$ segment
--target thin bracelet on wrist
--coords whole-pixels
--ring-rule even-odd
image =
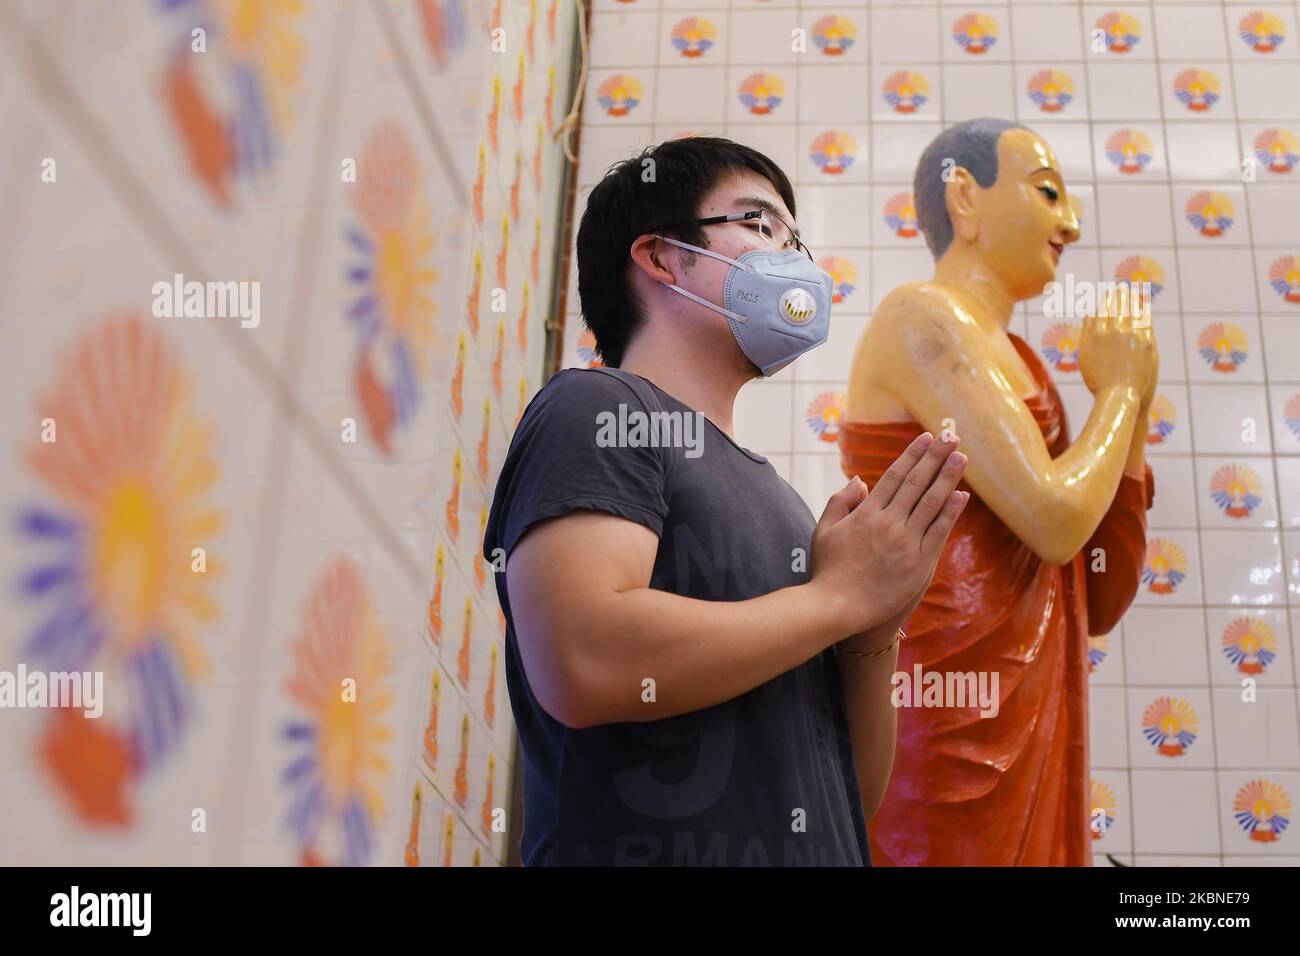
[[[876,651],[868,653],[854,650],[850,648],[845,644],[840,645],[840,649],[847,653],[860,658],[868,659],[877,657],[882,655],[895,647],[902,640],[907,638],[900,626],[897,630],[893,641],[888,645]]]

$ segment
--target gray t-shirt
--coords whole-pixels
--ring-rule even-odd
[[[813,517],[803,500],[764,458],[743,448],[701,416],[640,376],[615,369],[561,370],[533,398],[521,420],[499,477],[484,542],[486,559],[500,547],[508,559],[495,584],[506,619],[506,677],[524,759],[524,826],[521,855],[525,864],[672,865],[865,865],[871,861],[835,652],[828,648],[802,665],[728,702],[671,718],[570,730],[539,706],[522,667],[507,590],[510,551],[532,524],[578,509],[600,510],[640,523],[660,536],[650,587],[703,600],[740,601],[806,582]]]

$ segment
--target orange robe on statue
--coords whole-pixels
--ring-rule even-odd
[[[1112,504],[1082,552],[1062,567],[1043,562],[987,507],[964,480],[959,486],[973,495],[953,531],[926,596],[903,627],[909,638],[899,646],[898,670],[912,676],[918,662],[924,672],[999,672],[1000,709],[995,717],[981,718],[979,707],[953,708],[900,707],[895,765],[881,808],[868,825],[874,865],[1088,865],[1090,861],[1087,683],[1087,636],[1109,633],[1129,605],[1137,589],[1145,551],[1145,513],[1154,499],[1154,482],[1149,464],[1143,481],[1123,476]],[[868,424],[843,421],[839,438],[844,473],[860,475],[871,488],[923,428],[917,423]],[[1026,402],[1054,459],[1070,445],[1063,406],[1043,364],[1027,343],[1012,333],[1011,340],[1037,380],[1041,390]],[[1104,548],[1105,572],[1091,572],[1093,548]]]

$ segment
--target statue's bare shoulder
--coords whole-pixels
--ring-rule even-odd
[[[985,338],[952,289],[929,280],[902,284],[892,290],[879,305],[863,337],[869,349],[877,358],[875,374],[885,382],[897,374],[910,374],[936,361],[945,354],[956,351],[979,359],[988,349]]]
[[[950,375],[971,367],[999,367],[1018,394],[1029,395],[1038,390],[1032,374],[1004,336],[991,338],[978,323],[958,290],[930,281],[918,281],[897,286],[880,303],[860,339],[854,356],[849,393],[849,418],[872,421],[906,420],[909,416],[907,396],[916,386],[917,376]]]
[[[895,333],[908,329],[940,331],[953,327],[950,334],[961,334],[958,327],[971,324],[971,319],[955,291],[949,287],[930,281],[917,281],[900,285],[892,290],[877,308],[873,322],[878,318],[880,331]]]

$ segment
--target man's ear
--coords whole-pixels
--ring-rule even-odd
[[[954,237],[972,243],[978,236],[978,220],[979,206],[977,196],[978,184],[968,169],[957,165],[952,172],[952,177],[945,185],[945,204],[952,227]]]
[[[676,284],[675,275],[665,261],[665,253],[669,244],[660,242],[655,235],[643,234],[632,243],[629,255],[634,264],[651,279],[669,284]]]

